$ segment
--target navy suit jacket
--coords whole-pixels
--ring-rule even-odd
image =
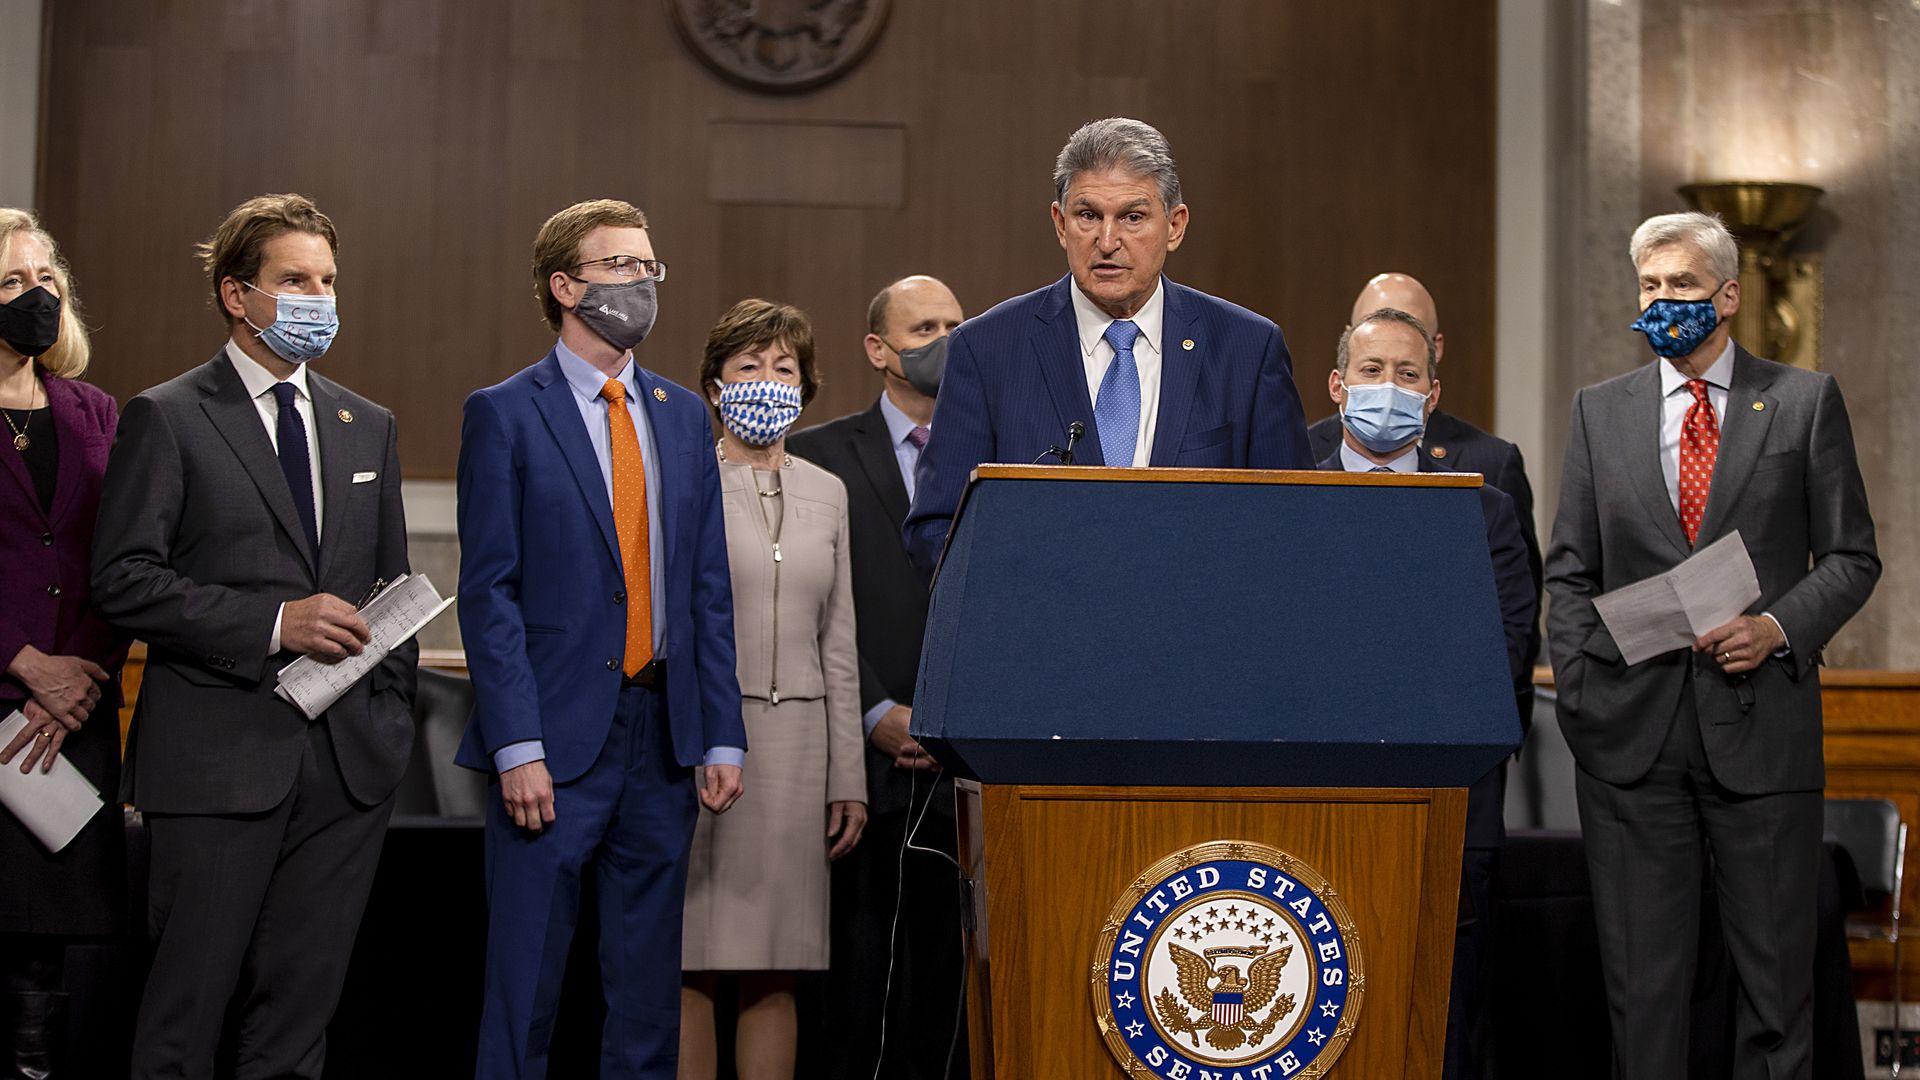
[[[553,353],[497,385],[474,392],[465,402],[458,474],[461,565],[458,609],[476,701],[456,762],[491,772],[493,752],[514,742],[543,740],[547,769],[557,783],[576,779],[592,765],[607,738],[621,686],[626,627],[626,588],[610,499],[570,387]],[[697,395],[636,365],[639,394],[659,452],[650,484],[659,484],[664,552],[664,634],[659,654],[665,665],[665,704],[676,761],[692,767],[714,746],[746,747],[736,675],[731,586],[716,463],[706,405]]]
[[[1081,421],[1087,430],[1075,449],[1075,464],[1104,465],[1079,343],[1070,275],[1041,290],[1007,300],[953,331],[930,438],[916,470],[916,493],[903,530],[908,551],[923,575],[932,573],[971,471],[983,462],[1029,463],[1066,442],[1069,424]],[[1159,412],[1150,462],[1151,466],[1312,469],[1301,402],[1292,377],[1289,354],[1279,327],[1259,314],[1162,278],[1165,296]]]

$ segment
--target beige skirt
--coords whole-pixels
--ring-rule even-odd
[[[723,816],[700,810],[691,851],[684,923],[683,969],[694,971],[825,970],[829,962],[829,864],[827,858],[827,727],[825,699],[783,700],[775,707],[761,699],[747,698],[741,703],[749,745],[742,797]]]

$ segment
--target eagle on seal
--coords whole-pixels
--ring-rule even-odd
[[[1295,1006],[1294,994],[1281,995],[1274,1003],[1282,972],[1294,949],[1291,943],[1269,953],[1264,947],[1256,949],[1207,950],[1252,957],[1244,974],[1236,964],[1222,964],[1216,968],[1210,958],[1168,942],[1169,953],[1177,968],[1178,999],[1171,990],[1162,989],[1155,1002],[1163,1026],[1172,1034],[1189,1034],[1197,1050],[1203,1034],[1208,1045],[1220,1051],[1232,1051],[1245,1044],[1258,1045]],[[1275,1006],[1264,1021],[1255,1021],[1254,1014],[1272,1002]]]

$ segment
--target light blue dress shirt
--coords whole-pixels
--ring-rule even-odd
[[[886,423],[896,459],[910,502],[915,492],[914,473],[922,451],[907,438],[917,424],[897,407],[883,391],[879,400],[879,408]],[[886,713],[896,706],[897,702],[889,698],[878,703],[866,712],[863,718],[864,732],[868,737]]]
[[[574,397],[612,504],[612,481],[611,442],[607,401],[600,395],[607,378],[596,366],[580,357],[561,341],[554,347],[561,370]],[[659,484],[650,482],[646,486],[649,533],[653,650],[657,656],[663,646],[665,585],[664,578],[664,542]],[[545,758],[543,742],[529,740],[503,746],[492,755],[498,772],[503,773],[514,767]],[[646,475],[657,478],[658,450],[645,407],[630,407]],[[704,764],[744,765],[744,748],[714,747],[705,754]],[[641,393],[630,352],[617,378],[624,385],[627,402],[639,402]]]
[[[1345,472],[1369,472],[1380,466],[1353,449],[1343,438],[1339,448],[1340,459]],[[1419,472],[1418,455],[1419,443],[1415,442],[1407,447],[1402,453],[1383,465],[1394,473],[1411,474]]]

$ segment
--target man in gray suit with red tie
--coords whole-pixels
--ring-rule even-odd
[[[394,418],[387,410],[308,369],[334,339],[335,236],[333,223],[302,195],[268,195],[236,206],[201,252],[229,339],[213,359],[135,397],[124,410],[105,476],[91,566],[95,606],[108,621],[150,647],[129,738],[121,797],[144,811],[151,839],[148,921],[155,954],[139,1013],[133,1052],[135,1077],[212,1076],[227,1019],[234,1077],[320,1077],[326,1037],[411,744],[416,648],[403,643],[313,721],[275,694],[278,671],[303,654],[330,663],[361,652],[370,635],[355,602],[409,570]]]
[[[1638,275],[1642,331],[1660,358],[1632,372],[1580,391],[1574,402],[1558,510],[1546,562],[1549,644],[1559,692],[1559,720],[1577,762],[1576,793],[1587,851],[1610,1011],[1615,1076],[1677,1077],[1687,1074],[1689,1012],[1702,882],[1710,865],[1739,992],[1734,1076],[1811,1077],[1812,970],[1823,785],[1819,659],[1823,646],[1868,598],[1881,570],[1845,405],[1834,378],[1757,359],[1731,340],[1727,321],[1741,305],[1736,243],[1717,217],[1692,213],[1652,217],[1636,230],[1629,249]],[[1762,594],[1748,612],[1671,652],[1629,665],[1595,609],[1596,596],[1668,571],[1696,550],[1737,532],[1751,556]]]

